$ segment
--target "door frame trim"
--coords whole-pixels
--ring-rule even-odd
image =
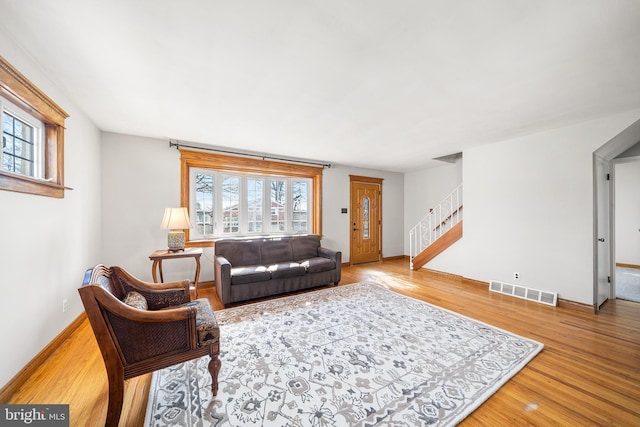
[[[382,208],[382,196],[383,178],[379,178],[355,175],[349,175],[350,179],[349,194],[349,208],[351,213],[348,215],[352,215],[352,185],[357,182],[364,183],[375,184],[379,185],[380,197],[378,208],[379,226],[378,224],[379,242],[378,263],[383,259],[382,252],[383,245],[382,236],[382,225],[383,221],[382,216],[383,209]],[[351,216],[350,216],[349,225],[349,266],[353,265],[353,252],[352,237]]]

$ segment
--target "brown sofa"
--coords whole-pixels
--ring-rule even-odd
[[[303,235],[272,238],[236,239],[223,239],[215,242],[215,283],[217,292],[222,302],[226,304],[285,293],[330,284],[338,284],[341,277],[341,252],[322,247],[318,235]]]

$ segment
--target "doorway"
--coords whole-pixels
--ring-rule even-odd
[[[640,157],[634,152],[634,156],[617,158],[613,161],[614,213],[614,262],[613,287],[614,293],[613,297],[635,302],[640,302],[640,219],[637,215],[640,211],[640,194],[637,189],[637,185],[640,180]],[[640,153],[640,147],[636,151]]]
[[[610,285],[615,284],[615,206],[611,196],[613,188],[609,185],[603,185],[603,179],[608,180],[608,176],[611,165],[616,158],[628,157],[640,147],[640,120],[637,120],[593,153],[594,203],[594,228],[593,299],[594,312],[598,313],[602,303],[615,295],[615,288]],[[612,241],[610,245],[605,237],[600,237],[601,233],[608,233]]]
[[[382,196],[382,179],[350,175],[350,264],[356,264],[381,261],[381,246],[382,225],[381,218]]]

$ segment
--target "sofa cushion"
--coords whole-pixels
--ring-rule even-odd
[[[148,306],[147,301],[143,295],[136,291],[130,291],[126,296],[123,302],[127,305],[140,310],[147,310]]]
[[[319,256],[318,255],[318,250],[320,246],[320,240],[319,236],[315,235],[311,235],[307,236],[297,236],[291,239],[291,244],[293,252],[293,259],[307,259]]]
[[[336,265],[335,261],[331,259],[322,257],[316,257],[303,260],[298,262],[307,269],[307,273],[316,273],[325,271],[329,271],[335,269]]]
[[[221,256],[225,258],[235,267],[257,265],[262,263],[260,259],[260,248],[261,242],[252,240],[220,240],[214,243],[214,249],[216,256]]]
[[[231,284],[233,285],[264,281],[270,280],[271,274],[267,267],[259,265],[255,265],[253,266],[245,266],[241,267],[231,268]]]
[[[273,264],[268,267],[268,269],[270,272],[273,279],[285,278],[299,276],[306,274],[306,268],[298,263],[294,262],[286,262],[284,263]]]
[[[285,262],[289,262],[295,260],[291,246],[290,239],[285,238],[281,240],[269,240],[262,242],[260,249],[261,257],[261,264],[266,265],[270,265]]]

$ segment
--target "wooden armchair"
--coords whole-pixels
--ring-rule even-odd
[[[139,281],[121,268],[115,266],[108,268],[102,265],[98,265],[86,272],[79,292],[104,360],[109,380],[109,401],[105,426],[117,426],[120,418],[124,395],[124,380],[207,355],[211,357],[208,367],[212,378],[212,390],[215,397],[218,389],[218,375],[221,364],[219,360],[219,328],[209,302],[206,298],[190,301],[189,280],[156,284]]]

